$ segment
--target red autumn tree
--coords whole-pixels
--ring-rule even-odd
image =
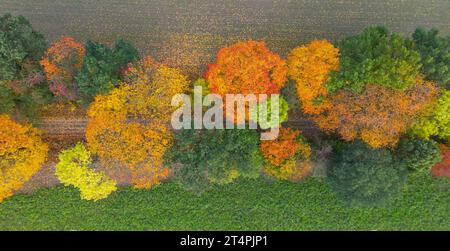
[[[43,59],[40,62],[43,67],[49,82],[49,88],[55,95],[67,98],[71,100],[75,99],[76,95],[76,85],[74,79],[75,75],[82,65],[85,52],[84,46],[71,37],[64,37],[52,44],[52,45],[46,52]]]
[[[442,159],[442,161],[434,166],[431,171],[433,175],[440,177],[449,177],[450,179],[450,148],[444,145],[440,145],[439,147],[441,151]]]

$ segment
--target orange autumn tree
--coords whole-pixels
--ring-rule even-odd
[[[0,198],[0,202],[6,198],[12,196],[14,192],[21,188],[41,167],[47,156],[48,149],[47,144],[44,143],[39,136],[39,131],[28,125],[21,125],[15,122],[7,115],[0,115]]]
[[[266,165],[264,171],[268,174],[283,180],[296,180],[301,178],[308,174],[311,169],[310,157],[311,155],[311,149],[309,145],[301,135],[301,131],[288,128],[280,128],[280,133],[277,139],[268,141],[262,141],[260,145],[261,151],[266,161]]]
[[[210,92],[220,95],[225,100],[225,94],[241,94],[245,95],[250,94],[278,94],[285,84],[287,80],[287,66],[285,61],[278,55],[270,51],[267,47],[264,42],[250,40],[243,42],[239,42],[227,47],[220,49],[214,63],[209,65],[206,73],[205,78],[209,84],[208,88]]]
[[[414,86],[405,91],[400,91],[372,84],[367,85],[361,94],[355,93],[345,90],[338,91],[337,93],[329,98],[331,106],[324,113],[314,116],[314,121],[323,129],[330,132],[337,132],[344,140],[351,141],[356,139],[360,139],[372,147],[376,148],[383,147],[391,147],[396,145],[400,137],[419,116],[426,110],[427,110],[436,98],[438,93],[437,88],[430,82],[426,82],[419,78]]]
[[[160,183],[160,181],[168,176],[170,170],[163,166],[163,155],[172,143],[172,135],[169,129],[170,117],[175,108],[170,105],[173,95],[185,92],[188,87],[187,77],[182,74],[179,70],[155,63],[147,56],[140,62],[130,66],[126,73],[125,82],[108,94],[97,96],[88,110],[89,121],[86,131],[86,138],[91,151],[99,155],[101,161],[107,167],[109,163],[119,163],[124,172],[131,172],[131,183],[137,188],[149,188]]]
[[[83,45],[71,37],[64,37],[52,44],[52,45],[46,52],[43,59],[40,62],[43,67],[49,82],[49,89],[57,96],[67,98],[70,100],[74,100],[76,96],[76,85],[74,78],[77,72],[82,66],[85,49]]]
[[[307,44],[293,49],[288,56],[289,77],[296,82],[297,95],[301,103],[304,113],[309,114],[318,114],[330,107],[330,102],[326,99],[328,92],[325,84],[329,77],[328,75],[330,71],[337,70],[339,65],[339,50],[326,40],[314,40]]]

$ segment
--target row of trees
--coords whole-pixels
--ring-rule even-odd
[[[280,115],[285,121],[289,107],[297,107],[290,95],[294,93],[301,112],[332,137],[333,152],[329,162],[326,180],[339,196],[351,204],[382,204],[399,193],[409,172],[431,172],[439,176],[448,176],[448,149],[444,146],[450,138],[449,54],[450,38],[439,37],[437,31],[417,29],[410,40],[381,27],[369,28],[354,36],[333,44],[325,40],[315,40],[293,49],[285,60],[271,50],[262,42],[244,41],[223,48],[218,52],[215,62],[209,65],[204,77],[190,84],[187,77],[178,70],[158,63],[149,57],[141,57],[129,43],[119,40],[113,48],[94,42],[87,42],[84,46],[71,38],[63,38],[46,49],[44,39],[33,30],[25,19],[7,15],[2,18],[1,28],[6,35],[0,39],[2,45],[0,69],[7,73],[1,81],[2,90],[15,91],[20,83],[27,87],[27,92],[43,90],[54,100],[90,104],[87,114],[89,118],[86,134],[87,145],[81,144],[60,154],[60,162],[56,167],[56,174],[63,184],[79,187],[82,198],[96,200],[107,197],[123,180],[137,188],[151,188],[169,177],[187,189],[197,192],[203,192],[213,185],[224,185],[241,178],[255,178],[261,175],[282,180],[297,181],[308,175],[314,167],[313,159],[316,149],[303,137],[301,132],[278,124],[269,127],[281,127],[279,137],[272,141],[260,141],[261,127],[257,130],[184,130],[174,134],[169,125],[171,115],[175,108],[171,106],[171,98],[177,93],[188,93],[193,84],[208,88],[203,94],[214,93],[223,96],[227,94],[282,94]],[[16,146],[8,142],[19,140],[7,136],[2,144],[5,149],[0,154],[9,160],[2,162],[2,167],[12,171],[2,173],[2,187],[9,187],[4,197],[11,196],[39,167],[46,157],[46,147],[34,133],[22,139],[32,145]],[[1,100],[2,113],[21,114],[22,100],[31,96],[22,91],[17,97],[4,92],[9,99]],[[24,152],[38,151],[41,157],[35,159],[30,171],[13,185],[3,185],[15,177],[12,173],[22,173],[22,162],[28,158]],[[0,118],[11,127],[23,127],[4,115]],[[99,157],[99,169],[95,168],[91,156]],[[17,50],[21,56],[9,57]],[[245,120],[254,119],[248,113]],[[34,103],[38,100],[31,94]]]
[[[129,43],[119,38],[112,48],[98,42],[87,41],[84,45],[70,37],[64,37],[49,46],[42,35],[35,31],[27,20],[21,16],[17,17],[7,14],[0,18],[0,113],[7,113],[22,121],[29,121],[34,122],[38,119],[39,107],[56,102],[73,102],[79,105],[88,105],[96,95],[107,93],[118,85],[128,64],[139,59],[138,50]]]

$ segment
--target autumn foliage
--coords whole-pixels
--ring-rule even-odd
[[[419,79],[413,87],[404,92],[395,90],[377,85],[368,84],[362,94],[356,94],[350,91],[343,90],[330,97],[331,107],[323,113],[314,117],[315,122],[324,130],[337,132],[344,140],[351,141],[356,139],[360,139],[369,145],[375,148],[387,146],[395,146],[399,138],[420,115],[426,109],[432,104],[437,95],[437,88],[430,82],[423,81]]]
[[[311,148],[301,136],[301,132],[298,130],[294,130],[290,128],[280,128],[280,133],[278,138],[270,141],[262,141],[260,145],[261,151],[265,159],[267,164],[264,169],[266,173],[283,180],[294,178],[300,178],[308,174],[311,168],[309,160],[311,153]]]
[[[92,161],[91,154],[82,143],[78,143],[74,148],[62,151],[58,156],[59,162],[55,167],[55,174],[61,182],[66,186],[74,186],[80,190],[80,196],[82,199],[95,201],[106,198],[117,189],[116,182],[108,177],[102,172],[96,171],[91,168]]]
[[[52,45],[46,52],[43,59],[40,62],[43,67],[49,82],[49,89],[57,96],[61,96],[70,99],[75,99],[77,90],[74,78],[77,72],[82,66],[85,49],[83,45],[71,37],[63,37]]]
[[[304,113],[309,114],[318,114],[330,107],[330,102],[326,99],[328,92],[325,84],[329,77],[328,75],[330,71],[338,69],[339,63],[339,50],[326,40],[314,40],[307,44],[293,49],[288,56],[289,73],[289,77],[294,80],[296,84],[297,94],[302,106]]]
[[[439,147],[441,151],[442,159],[442,161],[434,166],[431,171],[433,175],[440,177],[446,177],[450,178],[450,148],[444,145],[440,145]]]
[[[44,143],[39,136],[39,131],[28,125],[21,125],[11,120],[9,116],[5,115],[0,115],[0,198],[0,202],[12,195],[16,191],[22,187],[24,183],[30,179],[41,167],[47,156],[48,149],[47,144]]]
[[[209,84],[209,88],[212,93],[216,93],[223,97],[227,94],[273,94],[278,93],[285,83],[287,79],[287,67],[285,61],[279,56],[268,49],[264,42],[259,42],[251,40],[244,42],[239,42],[228,47],[223,48],[218,52],[216,62],[209,65],[205,77]]]
[[[266,46],[264,42],[250,41],[239,42],[228,47],[224,47],[219,51],[215,62],[209,65],[205,77],[210,86],[208,86],[210,93],[214,93],[219,95],[225,100],[226,94],[241,94],[245,95],[250,94],[278,94],[287,80],[287,66],[285,61],[278,55],[270,51]],[[246,113],[246,119],[248,119],[248,113]],[[234,122],[241,123],[239,120]]]
[[[147,188],[160,183],[160,180],[168,176],[169,170],[162,165],[162,158],[166,150],[171,144],[172,136],[169,130],[170,115],[176,108],[171,106],[172,95],[186,91],[188,84],[187,78],[177,70],[155,63],[148,57],[136,64],[129,67],[125,82],[119,87],[113,90],[110,94],[97,96],[88,111],[89,122],[86,131],[86,137],[90,150],[100,156],[102,162],[117,161],[132,172],[132,184],[138,188]]]

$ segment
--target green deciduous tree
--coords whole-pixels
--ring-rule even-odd
[[[118,84],[118,82],[121,78],[121,71],[131,62],[139,59],[139,53],[131,44],[121,39],[116,42],[116,43],[113,49],[111,49],[104,44],[88,41],[85,46],[86,53],[83,62],[83,64],[76,78],[79,93],[85,102],[90,102],[97,94],[105,94]]]
[[[29,21],[22,16],[15,17],[9,14],[0,17],[0,80],[11,80],[24,78],[32,71],[39,67],[39,61],[44,53],[47,45],[43,36],[34,30]]]
[[[45,51],[47,45],[43,36],[34,30],[28,20],[22,16],[14,17],[9,14],[0,17],[0,113],[6,113],[11,115],[20,120],[28,120],[32,122],[36,122],[38,113],[37,110],[39,105],[42,105],[50,101],[52,97],[45,82],[45,78],[40,68],[39,61]]]
[[[174,172],[175,180],[183,185],[186,189],[201,192],[206,189],[212,184],[225,184],[233,182],[237,177],[255,178],[259,176],[259,172],[263,164],[263,158],[260,151],[259,144],[259,134],[254,130],[195,130],[185,130],[175,135],[174,145],[165,157],[167,162],[172,166]]]
[[[406,168],[396,160],[390,151],[386,148],[374,149],[365,144],[360,141],[347,144],[340,150],[335,153],[329,165],[327,181],[338,196],[350,205],[364,206],[365,205],[383,205],[399,194],[406,178]]]
[[[350,90],[354,92],[361,92],[367,83],[375,84],[394,89],[404,90],[413,85],[420,68],[420,55],[412,48],[413,43],[404,39],[400,35],[389,32],[385,27],[374,27],[366,29],[361,33],[355,36],[347,38],[339,43],[339,47],[341,55],[340,62],[339,71],[332,72],[330,81],[328,81],[327,86],[329,92],[334,92],[342,88]]]
[[[427,30],[418,27],[412,36],[415,43],[417,51],[420,53],[421,57],[422,71],[428,80],[434,81],[444,87],[450,90],[450,36],[444,37],[439,36],[439,32],[435,29]]]

